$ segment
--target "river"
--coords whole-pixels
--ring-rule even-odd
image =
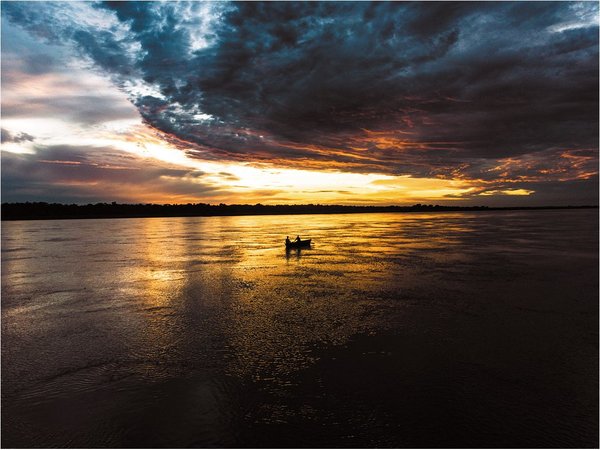
[[[545,210],[448,213],[364,214],[30,221],[2,222],[2,447],[582,447],[598,447],[598,210]],[[312,248],[286,253],[283,240],[297,235],[314,240]]]

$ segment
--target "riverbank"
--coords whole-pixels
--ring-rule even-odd
[[[570,209],[598,208],[598,205],[569,206],[515,207],[459,206],[428,205],[420,204],[409,206],[360,206],[338,205],[265,205],[259,204],[253,205],[169,204],[160,205],[156,204],[136,204],[98,203],[85,205],[38,202],[27,202],[23,203],[2,203],[1,220],[41,220],[74,219],[129,218],[228,216],[265,215],[328,214],[368,213],[451,212],[482,211]]]

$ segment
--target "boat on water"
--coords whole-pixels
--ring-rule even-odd
[[[311,247],[311,239],[305,239],[307,240],[294,241],[286,242],[285,245],[286,245],[286,249],[301,248]]]

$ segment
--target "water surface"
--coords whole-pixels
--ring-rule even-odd
[[[598,447],[598,221],[597,210],[369,214],[74,220],[3,222],[2,231],[2,443],[3,447],[260,447],[264,446],[513,447]],[[284,252],[283,239],[297,235],[314,240],[311,250]]]

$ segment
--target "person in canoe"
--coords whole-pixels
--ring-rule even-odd
[[[300,242],[301,240],[300,236],[298,234],[295,240],[295,242]]]

